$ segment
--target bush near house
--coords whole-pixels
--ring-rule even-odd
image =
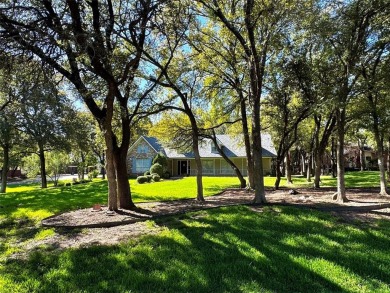
[[[156,164],[157,163],[161,165],[164,171],[166,169],[168,165],[168,161],[166,156],[161,153],[157,153],[155,157],[154,157],[152,161],[152,165]]]
[[[160,176],[157,174],[152,174],[152,180],[155,182],[159,182],[160,180]]]
[[[153,174],[158,174],[161,178],[163,174],[163,166],[161,164],[157,163],[156,163],[152,165],[150,169],[150,173]]]
[[[148,182],[148,177],[146,176],[138,176],[136,180],[138,182],[136,183],[142,184]]]

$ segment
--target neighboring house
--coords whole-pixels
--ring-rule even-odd
[[[168,160],[168,170],[172,176],[179,176],[196,175],[196,167],[193,152],[181,153],[176,150],[167,148],[162,146],[157,139],[153,137],[141,136],[130,148],[128,154],[128,171],[130,175],[137,175],[142,174],[150,168],[152,161],[156,154],[160,152],[166,156]],[[206,139],[199,144],[199,150],[202,161],[203,175],[213,176],[218,175],[224,176],[229,175],[235,175],[234,171],[226,161],[221,156],[217,151],[213,141]],[[218,143],[227,156],[231,159],[240,170],[245,177],[247,174],[247,163],[243,137],[239,137],[233,138],[228,135],[217,135]],[[262,134],[263,158],[263,166],[264,174],[270,174],[272,170],[272,158],[276,157],[276,152],[272,144],[270,135],[266,134]]]
[[[360,156],[360,151],[359,147],[355,144],[346,144],[344,148],[345,167],[348,169],[357,169],[361,167]],[[368,146],[364,146],[363,153],[363,157],[365,161],[366,168],[370,169],[371,168],[377,168],[377,161],[378,157],[377,154],[372,148]],[[388,161],[386,160],[386,156],[385,155],[385,161]]]

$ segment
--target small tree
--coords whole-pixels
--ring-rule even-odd
[[[38,157],[34,154],[30,154],[32,155],[26,156],[22,159],[22,167],[25,171],[27,175],[28,178],[35,178],[39,173],[40,175],[40,166]]]
[[[69,160],[69,158],[67,154],[62,152],[55,151],[53,152],[48,153],[46,158],[47,162],[46,166],[47,168],[47,173],[50,178],[53,182],[55,187],[56,186],[58,185],[58,181],[60,176],[64,171],[66,167]]]
[[[152,161],[152,165],[156,164],[157,163],[161,165],[164,173],[167,169],[168,163],[166,156],[162,153],[160,152],[154,157]]]
[[[153,174],[157,174],[161,177],[163,173],[163,166],[161,164],[157,163],[156,163],[152,165],[150,169],[150,173]]]

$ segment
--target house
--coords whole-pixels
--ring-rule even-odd
[[[153,159],[157,153],[161,153],[167,157],[168,161],[168,170],[172,176],[179,176],[196,175],[196,168],[193,152],[181,153],[176,150],[165,147],[154,137],[142,136],[129,148],[128,157],[128,171],[129,175],[137,175],[142,174],[150,168]],[[217,151],[213,141],[206,139],[200,143],[199,148],[202,164],[203,174],[210,176],[222,176],[235,175],[234,171],[230,166]],[[246,153],[242,135],[234,138],[228,135],[217,135],[218,144],[224,152],[234,163],[240,170],[245,177],[247,174]],[[270,135],[266,134],[262,134],[262,144],[263,166],[264,174],[270,174],[272,170],[272,158],[276,157],[276,152],[273,146]]]
[[[373,150],[373,148],[369,146],[365,146],[361,150],[358,145],[354,144],[349,144],[347,143],[344,147],[345,168],[349,170],[360,169],[361,165],[361,160],[360,156],[362,155],[363,161],[364,159],[364,164],[365,168],[370,169],[378,169],[378,161],[377,163],[378,156],[377,152]],[[385,152],[385,165],[387,162],[387,152]],[[359,153],[362,152],[362,154]]]

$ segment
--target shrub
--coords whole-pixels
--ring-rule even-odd
[[[147,182],[149,182],[149,184],[152,180],[153,175],[152,177],[152,175],[148,175],[146,176],[147,178]]]
[[[136,180],[138,182],[136,183],[142,184],[148,182],[148,180],[147,176],[138,176]]]
[[[151,175],[150,171],[148,170],[144,172],[144,176]]]
[[[99,171],[97,170],[92,170],[92,171],[88,173],[88,179],[92,180],[93,178],[97,178],[98,174],[99,176]]]
[[[170,172],[169,171],[165,171],[167,172],[164,172],[162,177],[165,179],[169,179],[171,176]]]
[[[159,182],[160,180],[160,176],[157,174],[152,174],[152,178],[154,182]]]
[[[150,169],[150,173],[153,174],[157,174],[161,177],[163,173],[163,168],[161,164],[157,163],[156,163],[152,165]]]
[[[152,165],[156,164],[156,163],[160,164],[163,168],[163,170],[165,170],[168,164],[168,162],[167,158],[164,154],[160,153],[157,153],[155,157],[154,157],[152,161]],[[151,173],[153,173],[152,171]]]

